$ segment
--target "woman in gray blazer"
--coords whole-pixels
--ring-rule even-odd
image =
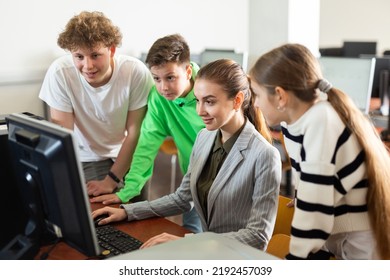
[[[199,71],[194,86],[194,91],[197,101],[197,111],[207,127],[200,131],[194,145],[188,170],[176,192],[155,200],[123,205],[119,208],[106,207],[92,212],[93,218],[107,213],[108,217],[100,221],[100,225],[125,219],[138,220],[156,216],[165,217],[179,214],[190,210],[193,204],[201,219],[203,230],[222,234],[254,247],[265,250],[272,233],[275,221],[281,174],[281,161],[279,152],[270,144],[271,138],[261,113],[252,106],[252,96],[248,79],[240,65],[231,60],[223,59],[208,64]],[[144,243],[143,247],[147,247],[181,237],[164,233],[152,238]]]

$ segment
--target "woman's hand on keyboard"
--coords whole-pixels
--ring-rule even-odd
[[[181,237],[166,233],[163,233],[153,237],[148,240],[140,247],[141,249],[153,246],[159,244],[174,240],[181,238]]]
[[[95,219],[95,218],[104,214],[108,215],[108,217],[100,221],[99,225],[109,224],[108,223],[125,220],[127,217],[126,211],[125,210],[121,208],[117,208],[109,207],[106,206],[106,207],[98,209],[92,212],[92,218]]]

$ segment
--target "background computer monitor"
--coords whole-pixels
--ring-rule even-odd
[[[373,82],[372,97],[379,97],[383,102],[383,96],[384,90],[381,86],[381,82],[386,82],[386,81],[381,80],[381,77],[383,80],[384,75],[382,74],[386,71],[390,71],[390,57],[375,57],[375,66],[374,77]],[[389,80],[387,80],[387,84],[389,83]]]
[[[71,131],[44,120],[38,120],[22,114],[12,114],[6,118],[8,124],[10,153],[13,159],[14,169],[22,195],[22,200],[26,208],[29,218],[25,233],[32,242],[40,245],[45,244],[49,238],[54,237],[53,239],[60,238],[74,248],[89,256],[99,255],[99,248],[92,219],[90,205],[84,182],[84,177],[76,148],[77,144]]]
[[[191,62],[195,62],[196,64],[200,65],[201,61],[201,54],[195,53],[191,53],[190,56],[190,60]],[[146,52],[142,52],[139,58],[141,61],[145,63],[146,61],[146,60],[148,53]]]
[[[370,105],[375,65],[375,58],[356,58],[334,57],[320,57],[319,60],[322,70],[324,78],[328,80],[334,87],[341,90],[351,97],[357,106],[363,113],[368,114]]]
[[[219,59],[231,59],[235,61],[240,64],[244,71],[248,70],[247,69],[247,65],[248,57],[246,52],[235,52],[234,50],[214,49],[205,49],[200,55],[200,66],[202,66],[206,65],[206,64]]]
[[[355,41],[346,41],[343,43],[342,52],[344,57],[359,57],[362,55],[376,55],[376,51],[377,43],[375,42]]]

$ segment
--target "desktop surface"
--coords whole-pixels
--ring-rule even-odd
[[[183,236],[188,233],[190,233],[190,231],[179,225],[170,221],[170,220],[163,218],[152,218],[138,221],[124,221],[116,223],[112,223],[113,226],[143,242],[146,241],[152,237],[165,232],[179,236]],[[50,253],[48,257],[49,260],[74,260],[97,259],[101,258],[97,256],[89,258],[85,255],[64,242],[59,242]],[[50,250],[51,246],[42,246],[35,259],[39,259],[41,254]],[[91,206],[92,211],[104,207],[101,203],[92,203]],[[114,207],[119,207],[119,205],[110,205]]]
[[[259,259],[278,260],[278,258],[258,249],[252,247],[230,238],[224,237],[223,235],[210,232],[203,232],[205,233],[192,234],[180,239],[153,246],[148,248],[142,249],[110,258],[110,260],[128,260],[132,259],[143,260],[151,259],[162,260],[238,260],[254,260]]]

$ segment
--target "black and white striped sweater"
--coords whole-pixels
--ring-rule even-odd
[[[370,226],[366,199],[367,191],[366,168],[362,148],[358,142],[356,136],[347,129],[330,103],[326,101],[320,101],[313,106],[293,124],[289,125],[282,123],[282,130],[284,135],[286,147],[289,154],[295,175],[295,186],[296,190],[295,211],[292,224],[290,250],[287,259],[307,258],[310,253],[315,253],[322,247],[329,236],[336,233],[369,230]]]

